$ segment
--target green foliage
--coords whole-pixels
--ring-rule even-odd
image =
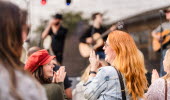
[[[63,27],[64,25],[67,29],[68,27],[69,33],[68,31],[68,36],[72,35],[70,34],[73,33],[76,27],[78,22],[83,21],[88,22],[89,20],[90,19],[86,19],[82,18],[82,13],[80,12],[75,13],[77,12],[63,12]]]

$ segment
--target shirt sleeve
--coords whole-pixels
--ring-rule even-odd
[[[161,28],[160,24],[157,28],[152,31],[152,33],[159,33],[161,29]]]
[[[106,71],[102,69],[100,69],[96,76],[91,78],[89,78],[89,80],[83,85],[85,86],[84,97],[89,100],[97,100],[97,99],[103,90],[105,90],[105,89],[107,86],[106,81],[108,81],[108,76]]]
[[[84,34],[80,37],[80,42],[86,43],[86,38],[90,37],[91,35],[92,27],[90,27],[84,32],[86,33],[82,33]]]
[[[160,96],[162,95],[162,90],[164,90],[164,84],[163,83],[165,82],[161,82],[165,80],[161,79],[158,79],[153,83],[151,84],[147,92],[146,94],[145,92],[145,96],[146,100],[157,100],[159,97]],[[163,92],[163,94],[164,94],[164,93]]]
[[[66,76],[64,80],[64,88],[66,89],[71,87],[72,86],[71,83],[73,81],[69,80],[69,79],[67,75]]]

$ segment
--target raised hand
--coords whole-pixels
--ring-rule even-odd
[[[152,81],[151,79],[152,83],[157,79],[159,78],[159,75],[156,69],[153,69],[152,74]]]
[[[56,22],[56,20],[55,19],[51,19],[49,22],[50,27],[51,26],[55,24]]]
[[[64,81],[66,74],[65,70],[65,66],[61,66],[57,72],[54,72],[53,81],[51,82],[55,83],[64,82]]]
[[[96,55],[94,50],[92,50],[89,58],[90,63],[91,67],[91,69],[90,67],[91,71],[97,71],[97,70],[99,66],[99,55]]]

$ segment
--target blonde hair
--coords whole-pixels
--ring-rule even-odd
[[[164,65],[165,63],[164,67],[165,65],[169,70],[170,68],[170,62],[169,64],[170,58],[170,50],[169,48],[166,52],[165,59],[164,57],[165,62]]]
[[[87,82],[89,75],[90,69],[90,65],[88,65],[81,77],[81,81],[85,83],[86,82]]]
[[[140,97],[143,97],[144,93],[144,92],[147,88],[147,80],[145,75],[146,71],[144,64],[143,56],[142,56],[140,51],[137,48],[135,43],[133,39],[128,33],[121,31],[116,30],[112,32],[111,32],[108,37],[109,44],[114,51],[115,51],[116,55],[115,59],[114,60],[111,64],[112,65],[117,69],[124,75],[126,82],[126,86],[128,90],[128,93],[133,96],[132,97],[133,100],[137,100],[139,96]]]
[[[170,70],[170,61],[169,63],[170,59],[170,50],[169,48],[166,52],[166,54],[164,60],[164,64],[163,62],[164,66],[165,67],[169,70]],[[162,78],[167,79],[169,79],[170,77],[170,73],[168,73]],[[165,68],[164,67],[164,69],[165,69]]]

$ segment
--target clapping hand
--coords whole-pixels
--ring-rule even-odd
[[[64,81],[66,74],[65,70],[65,66],[61,66],[57,72],[54,72],[54,74],[52,82],[55,83],[64,82]]]
[[[159,75],[156,69],[153,69],[152,74],[152,81],[151,79],[152,83],[157,79],[159,78]]]

